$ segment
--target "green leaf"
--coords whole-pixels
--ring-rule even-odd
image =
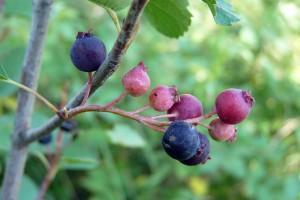
[[[188,0],[151,0],[147,6],[145,11],[146,15],[152,26],[154,26],[158,31],[167,36],[173,38],[177,38],[182,35],[187,31],[189,26],[191,23],[191,18],[192,16],[188,9]]]
[[[105,8],[109,8],[113,10],[118,11],[123,9],[130,5],[130,0],[88,0],[100,6]]]
[[[4,6],[4,12],[5,14],[16,15],[27,17],[31,17],[32,9],[32,5],[31,1],[26,1],[12,0],[8,0],[10,1],[5,1]]]
[[[91,158],[72,157],[62,157],[62,158],[60,161],[60,168],[63,169],[81,170],[88,170],[96,168],[99,164],[99,161]]]
[[[37,186],[31,178],[25,175],[24,175],[22,179],[21,187],[19,196],[19,200],[22,200],[35,199],[38,193],[38,188]]]
[[[225,25],[229,26],[239,21],[240,19],[234,11],[233,12],[232,5],[224,0],[203,0],[209,7],[214,17],[216,23],[221,25]]]
[[[135,130],[128,126],[123,124],[119,124],[115,126],[113,130],[109,131],[108,134],[113,144],[119,144],[128,147],[140,147],[144,146],[145,142],[144,140]]]

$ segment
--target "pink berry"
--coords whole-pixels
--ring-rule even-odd
[[[149,101],[152,108],[158,111],[163,112],[161,111],[166,111],[172,107],[176,101],[178,97],[177,94],[177,90],[175,86],[174,87],[164,86],[158,86],[152,90],[149,96]]]
[[[228,141],[232,142],[235,140],[236,136],[236,129],[234,125],[227,124],[223,122],[218,118],[211,121],[209,125],[210,125],[211,129],[209,129],[209,133],[212,138],[218,141]]]
[[[131,95],[136,97],[145,94],[150,86],[150,79],[147,73],[147,69],[143,62],[140,62],[137,66],[132,69],[123,76],[122,83],[126,91]]]
[[[252,107],[254,103],[254,99],[251,95],[250,92],[244,90],[238,89],[227,89],[222,92],[217,96],[215,105],[217,113],[219,117],[224,123],[231,124],[236,124],[244,120],[247,116],[251,110]]]
[[[171,121],[178,120],[183,120],[200,117],[203,113],[202,103],[194,96],[189,94],[184,94],[179,96],[179,101],[174,104],[167,112],[169,114],[177,113],[176,114],[178,115],[176,117],[172,117],[168,119]]]

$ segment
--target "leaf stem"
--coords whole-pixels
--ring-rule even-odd
[[[121,32],[121,28],[118,17],[116,13],[116,12],[111,9],[107,7],[105,9],[110,16],[115,25],[116,28],[119,34]]]

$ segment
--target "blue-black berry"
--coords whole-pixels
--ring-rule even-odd
[[[106,57],[106,48],[103,42],[92,34],[90,33],[78,32],[77,37],[71,49],[70,54],[71,59],[74,65],[81,71],[88,72],[92,72],[97,70],[101,65],[105,59]]]
[[[200,144],[198,149],[195,155],[189,159],[181,161],[180,162],[186,165],[190,165],[205,164],[205,163],[210,157],[209,158],[210,148],[210,144],[208,139],[207,136],[200,133],[199,132],[198,136],[200,140]]]
[[[43,145],[46,145],[51,143],[52,139],[52,134],[49,134],[39,139],[38,142]]]
[[[197,132],[196,131],[192,126],[192,125],[186,122],[182,121],[174,121],[168,128],[164,134],[164,135],[162,139],[162,144],[165,150],[169,156],[175,159],[180,160],[186,160],[190,158],[195,155],[200,144],[200,139]]]
[[[77,129],[77,122],[74,120],[67,120],[65,121],[64,121],[60,127],[61,130],[67,132],[71,132]]]

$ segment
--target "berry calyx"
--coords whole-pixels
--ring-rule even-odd
[[[202,104],[195,96],[188,94],[184,94],[179,96],[179,101],[174,104],[167,112],[169,114],[177,114],[177,116],[175,117],[170,117],[169,119],[170,121],[179,120],[184,120],[188,119],[195,118],[199,117],[203,115],[203,111]]]
[[[158,86],[152,90],[149,96],[149,98],[150,106],[157,111],[164,112],[162,111],[166,111],[172,107],[177,100],[178,102],[178,97],[177,90],[175,86],[171,87],[167,86]]]
[[[143,62],[140,62],[139,64],[124,75],[122,79],[122,83],[124,87],[124,88],[130,95],[135,96],[135,97],[140,96],[146,93],[150,86],[150,79],[147,73],[147,69]]]
[[[74,42],[70,51],[70,56],[73,64],[81,71],[88,72],[92,72],[98,70],[98,69],[106,58],[106,48],[103,42],[92,34],[93,33],[87,32],[78,32],[75,42]]]
[[[231,124],[235,124],[239,123],[245,119],[248,115],[251,110],[251,109],[254,104],[254,99],[251,95],[250,92],[244,90],[238,89],[227,89],[222,92],[217,96],[215,106],[217,113],[219,117],[224,123]]]
[[[171,124],[166,131],[162,139],[162,144],[164,149],[169,156],[175,159],[180,160],[186,160],[192,157],[196,153],[199,146],[200,140],[198,134],[192,126],[192,125],[186,122],[182,121],[176,121],[172,123]]]
[[[39,143],[43,145],[47,145],[50,144],[53,138],[52,139],[52,134],[47,134],[49,135],[44,136],[38,140]]]
[[[76,128],[77,130],[77,126],[78,126],[76,121],[74,120],[67,120],[65,121],[64,121],[60,127],[61,130],[66,132],[66,133],[74,131]]]
[[[235,140],[236,136],[236,129],[234,125],[224,123],[218,118],[210,122],[209,126],[210,124],[211,129],[209,129],[209,133],[211,137],[215,140],[220,141],[228,141],[232,142]]]
[[[180,162],[186,165],[192,166],[194,165],[201,164],[205,164],[208,159],[210,159],[209,155],[210,151],[210,144],[208,139],[207,136],[199,132],[198,136],[200,140],[200,144],[195,155],[189,159],[181,161]]]

